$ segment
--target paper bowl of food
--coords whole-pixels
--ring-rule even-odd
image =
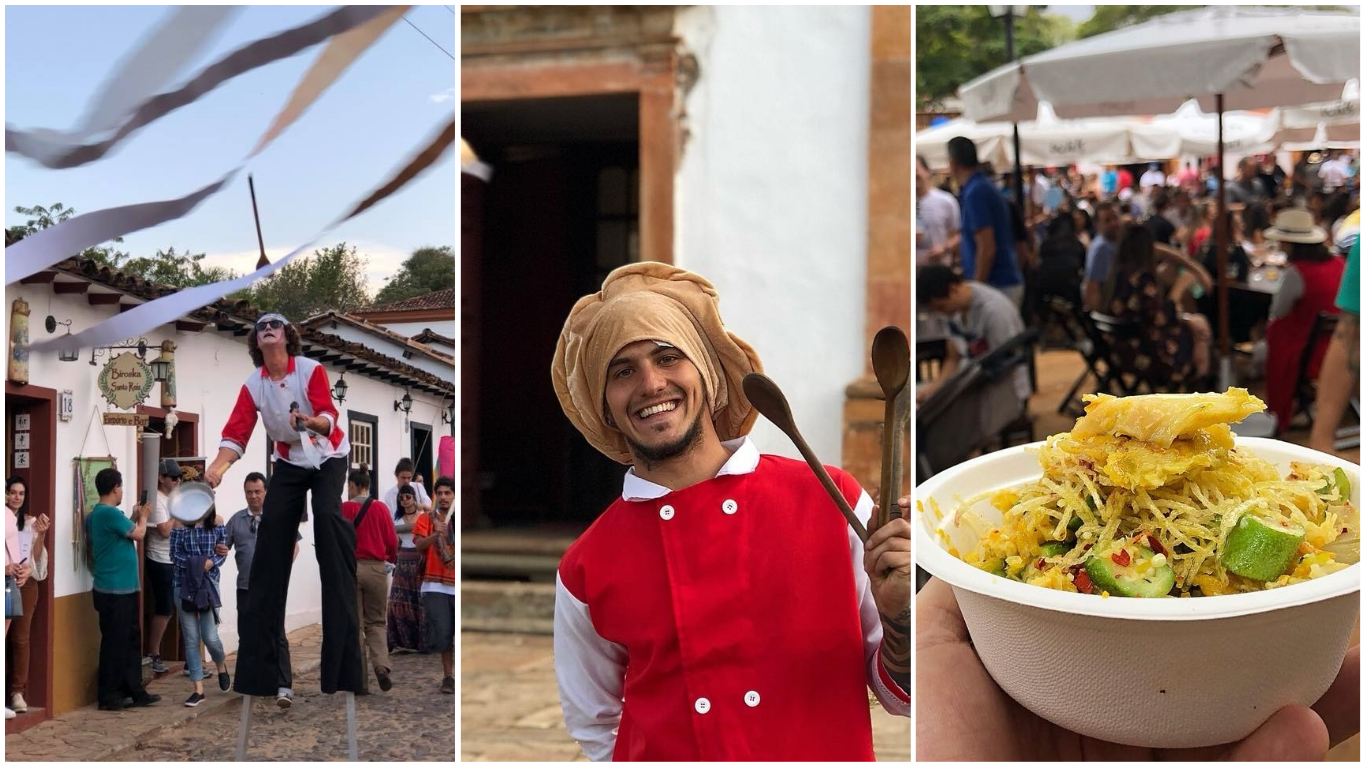
[[[1235,437],[1228,426],[1265,407],[1243,389],[1220,394],[1125,397],[1088,396],[1087,412],[1069,433],[979,457],[934,476],[916,488],[917,564],[952,587],[977,654],[998,685],[1024,707],[1054,724],[1089,737],[1127,745],[1164,748],[1202,747],[1242,740],[1284,705],[1313,705],[1338,675],[1359,610],[1360,470],[1348,461],[1277,440]]]

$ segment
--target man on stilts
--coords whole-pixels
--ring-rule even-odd
[[[256,369],[245,382],[223,433],[218,454],[204,477],[215,488],[228,468],[244,454],[259,415],[274,446],[274,468],[269,484],[249,580],[256,588],[249,590],[243,616],[234,691],[251,696],[285,695],[278,687],[278,658],[295,538],[304,511],[306,494],[311,491],[317,556],[322,584],[323,635],[320,686],[324,693],[361,690],[359,627],[355,598],[355,528],[339,514],[351,447],[331,398],[330,383],[322,364],[303,356],[299,332],[283,316],[273,313],[260,316],[247,345]]]

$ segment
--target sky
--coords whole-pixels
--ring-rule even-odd
[[[1050,5],[1046,7],[1048,12],[1066,16],[1073,20],[1076,23],[1080,23],[1090,19],[1094,11],[1094,5]]]
[[[402,20],[391,27],[291,126],[251,162],[266,252],[273,259],[303,244],[379,186],[435,135],[455,109],[455,61]],[[74,169],[50,170],[16,154],[5,156],[5,226],[23,224],[28,218],[13,211],[16,206],[64,204],[82,214],[109,207],[181,197],[221,177],[248,154],[326,43],[240,76],[134,134],[100,160]],[[8,6],[5,11],[5,122],[14,129],[73,128],[113,67],[172,12],[166,6]],[[325,247],[344,241],[366,256],[368,288],[372,297],[414,249],[424,246],[455,246],[455,161],[453,150],[400,192],[346,223],[314,246]],[[245,172],[182,219],[128,235],[119,247],[135,256],[151,256],[160,248],[209,254],[204,265],[229,267],[240,274],[254,270],[259,251]],[[243,45],[323,16],[336,6],[248,6],[239,11],[173,83],[176,88],[213,62]],[[454,6],[416,6],[404,17],[453,56],[456,51]]]

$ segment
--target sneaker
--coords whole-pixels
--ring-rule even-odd
[[[160,655],[158,654],[151,654],[151,669],[153,673],[158,674],[169,672],[169,668],[164,664]]]
[[[135,697],[133,705],[137,707],[145,707],[153,705],[161,700],[161,696],[153,694],[145,694],[143,698],[139,699]]]
[[[221,691],[226,692],[230,690],[230,674],[227,672],[219,672],[217,676],[220,688]]]
[[[15,692],[12,697],[12,709],[17,713],[25,713],[28,711],[28,707],[21,693]]]
[[[292,704],[292,689],[281,687],[277,694],[277,705],[282,709],[288,709]]]
[[[5,719],[7,720],[12,719],[16,717],[16,713],[12,710],[7,707],[5,709]]]
[[[184,706],[189,707],[195,707],[200,703],[205,700],[205,695],[196,692],[191,694],[191,696],[184,701]]]
[[[381,690],[387,692],[392,688],[392,682],[389,669],[384,669],[376,668],[375,673]]]
[[[443,694],[454,694],[454,682],[453,677],[448,676],[443,678],[440,689]]]
[[[182,673],[183,675],[188,677],[190,673],[188,666],[184,666]]]

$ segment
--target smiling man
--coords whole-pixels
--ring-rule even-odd
[[[596,449],[628,466],[621,495],[567,551],[559,566],[555,607],[555,660],[566,727],[592,760],[873,760],[868,690],[893,714],[909,717],[910,526],[899,516],[872,534],[866,547],[854,535],[809,468],[802,462],[760,453],[747,434],[758,416],[740,389],[743,376],[762,369],[756,353],[722,326],[716,292],[705,279],[669,265],[649,262],[624,266],[609,275],[600,292],[580,299],[566,322],[551,367],[555,388],[566,415]],[[873,511],[872,500],[847,473],[831,466],[830,474],[865,524]]]

